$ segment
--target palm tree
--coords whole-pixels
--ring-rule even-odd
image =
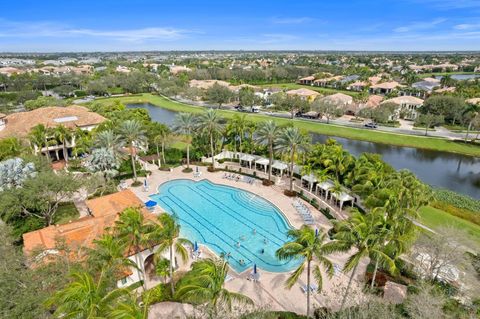
[[[47,302],[47,306],[57,306],[54,313],[57,317],[66,318],[105,318],[115,309],[118,301],[131,294],[131,288],[120,288],[109,290],[109,283],[104,277],[102,272],[96,283],[92,275],[87,272],[77,272],[72,274],[73,281],[68,284],[65,288],[55,293]]]
[[[467,104],[467,106],[463,112],[462,115],[469,115],[470,120],[468,125],[465,137],[465,143],[467,142],[469,133],[470,131],[475,118],[480,112],[480,104],[476,104],[470,103],[471,104]]]
[[[349,219],[335,223],[336,231],[332,245],[336,251],[347,251],[353,248],[357,249],[355,253],[349,257],[343,269],[344,273],[351,272],[348,284],[339,309],[343,310],[345,304],[351,287],[352,282],[359,264],[362,258],[375,256],[375,259],[381,258],[388,263],[391,270],[395,271],[395,266],[390,257],[381,250],[379,243],[383,238],[378,234],[378,230],[383,227],[379,214],[371,213],[365,215],[355,210]]]
[[[242,141],[245,136],[245,131],[247,127],[247,124],[246,115],[239,116],[237,113],[232,119],[232,120],[236,133],[235,140],[238,135],[239,141],[239,150],[241,154],[243,151],[243,146]]]
[[[318,286],[317,292],[321,292],[322,289],[323,279],[319,264],[324,267],[329,277],[333,276],[334,270],[332,262],[326,256],[334,251],[332,245],[325,242],[327,237],[325,233],[320,233],[305,225],[299,229],[290,230],[287,235],[293,240],[286,243],[276,251],[276,256],[281,260],[288,260],[292,258],[303,259],[303,263],[298,267],[286,281],[286,288],[291,289],[305,270],[305,264],[307,269],[307,318],[310,314],[310,301],[311,273],[312,261],[319,263],[313,267],[313,274]]]
[[[137,297],[131,294],[121,299],[116,303],[115,308],[109,311],[107,318],[112,319],[148,319],[148,310],[149,302],[148,298],[143,298],[144,304],[138,302]]]
[[[68,162],[68,153],[66,145],[67,140],[72,138],[72,132],[64,126],[62,125],[58,125],[54,130],[54,135],[59,142],[62,143],[62,151],[65,161]]]
[[[96,148],[103,148],[108,149],[113,151],[116,156],[121,157],[120,154],[122,154],[123,141],[121,136],[116,134],[113,130],[106,130],[98,133],[95,137],[95,141],[94,143]]]
[[[41,148],[46,147],[46,155],[49,161],[51,160],[50,154],[49,151],[49,144],[48,139],[50,136],[51,130],[47,128],[42,124],[39,124],[32,128],[32,129],[29,135],[30,142],[33,148],[38,147],[40,150],[40,154],[41,152]]]
[[[248,304],[253,304],[252,300],[246,296],[239,293],[230,292],[224,288],[225,280],[229,270],[228,262],[222,259],[203,259],[192,264],[192,270],[185,275],[180,282],[180,286],[175,297],[188,302],[201,303],[207,302],[215,314],[221,306],[225,306],[231,311],[233,301]]]
[[[175,131],[179,134],[185,135],[187,140],[187,169],[189,169],[190,159],[189,153],[191,137],[196,125],[196,119],[193,113],[179,113],[175,118],[173,129]]]
[[[220,132],[221,132],[222,126],[220,122],[221,118],[219,114],[216,110],[212,109],[208,109],[208,110],[200,115],[198,119],[197,126],[201,131],[205,132],[208,136],[210,141],[210,145],[212,160],[212,168],[215,168],[215,162],[214,158],[215,154],[214,149],[214,136]]]
[[[137,253],[141,251],[141,247],[145,244],[147,235],[149,229],[145,221],[144,216],[138,208],[126,208],[120,215],[114,226],[114,234],[126,245],[128,254],[135,254],[135,261],[137,265],[137,273],[140,280],[143,280],[143,287],[145,291],[145,282],[143,274],[144,271],[143,262],[139,257]]]
[[[166,164],[165,153],[165,146],[170,136],[170,130],[166,126],[161,130],[160,130],[156,136],[154,138],[154,142],[156,146],[157,155],[159,158],[159,166],[161,166],[161,160],[163,160],[163,163]],[[159,143],[161,146],[161,158],[160,160],[160,156],[158,147]]]
[[[120,135],[122,139],[129,147],[129,149],[134,177],[134,182],[137,182],[137,175],[135,161],[135,157],[137,153],[135,146],[138,148],[142,143],[146,142],[145,132],[143,128],[141,123],[136,120],[127,120],[121,124],[119,129]]]
[[[188,240],[183,238],[179,238],[180,226],[173,217],[165,213],[158,216],[156,221],[149,224],[150,229],[146,239],[153,244],[158,244],[159,246],[156,252],[157,261],[162,255],[162,254],[168,250],[170,263],[169,268],[171,284],[171,288],[172,296],[174,293],[173,269],[174,265],[174,253],[179,254],[183,262],[188,261],[188,252],[184,245],[192,246],[192,243]]]
[[[134,269],[139,267],[131,260],[125,257],[125,253],[127,250],[127,244],[123,241],[119,240],[113,233],[107,233],[98,239],[94,240],[94,248],[88,250],[88,262],[93,268],[99,270],[105,267],[107,269],[113,271],[113,274],[117,275],[127,268],[133,267]]]
[[[268,146],[269,154],[269,161],[268,180],[271,181],[272,168],[274,153],[274,144],[279,134],[279,128],[275,122],[271,120],[269,120],[262,123],[256,133],[256,141],[261,144]]]
[[[310,143],[309,139],[305,134],[301,133],[299,129],[295,127],[288,127],[282,130],[276,142],[277,146],[276,148],[282,152],[289,153],[290,159],[290,165],[289,169],[290,173],[290,192],[294,191],[293,190],[293,169],[295,157],[298,153],[306,152]]]

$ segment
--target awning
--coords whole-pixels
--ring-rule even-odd
[[[328,181],[320,182],[322,183],[317,184],[317,188],[319,188],[326,191],[332,188],[333,186],[334,188],[334,184],[330,181],[326,180]]]
[[[316,182],[317,182],[317,180],[313,174],[309,174],[311,175],[306,175],[302,176],[302,180],[304,180],[312,184]]]
[[[255,163],[257,164],[264,165],[268,165],[269,163],[269,159],[264,158],[260,158],[256,160]]]
[[[339,194],[338,195],[333,193],[332,195],[338,200],[342,201],[343,202],[354,200],[354,198],[348,194],[344,192],[343,192]]]
[[[253,155],[245,154],[241,156],[240,159],[242,161],[253,162],[251,161],[255,160],[255,157]]]
[[[272,169],[273,168],[280,170],[284,170],[288,168],[288,165],[283,162],[279,161],[275,161],[272,165]]]

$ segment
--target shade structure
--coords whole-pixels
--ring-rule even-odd
[[[311,184],[315,183],[316,181],[317,183],[317,180],[313,174],[308,174],[310,175],[305,175],[301,177],[301,179],[306,181]]]
[[[251,161],[255,160],[255,157],[253,155],[247,154],[242,154],[244,155],[240,156],[240,160],[243,161],[251,162]]]
[[[274,168],[280,170],[284,170],[288,168],[288,165],[286,163],[279,161],[274,161],[273,165],[272,163],[272,168]]]
[[[146,202],[145,201],[145,205],[147,208],[151,208],[157,205],[157,202],[153,201],[154,200],[150,200]]]
[[[263,165],[268,165],[269,163],[269,159],[261,157],[256,160],[255,161],[256,164]]]

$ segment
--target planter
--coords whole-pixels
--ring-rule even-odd
[[[139,181],[135,181],[137,182],[133,182],[131,185],[131,187],[138,187],[143,185],[143,183]]]
[[[184,173],[189,173],[193,172],[193,169],[191,168],[185,168],[181,171]]]
[[[295,191],[285,190],[284,193],[286,196],[291,197],[295,197],[297,194]]]
[[[263,185],[266,186],[271,186],[275,183],[272,181],[267,179],[263,179],[262,182]]]
[[[213,166],[209,166],[207,169],[208,172],[215,172],[216,170]]]

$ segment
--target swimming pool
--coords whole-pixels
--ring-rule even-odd
[[[181,226],[181,236],[205,245],[219,255],[223,254],[227,255],[230,266],[237,272],[241,272],[255,265],[264,270],[274,272],[283,272],[292,270],[299,265],[300,260],[279,261],[275,256],[275,251],[288,240],[286,233],[291,228],[284,216],[273,204],[254,194],[237,188],[216,184],[207,180],[195,181],[179,179],[170,181],[159,186],[158,194],[149,196],[154,200],[167,212],[176,215]]]

